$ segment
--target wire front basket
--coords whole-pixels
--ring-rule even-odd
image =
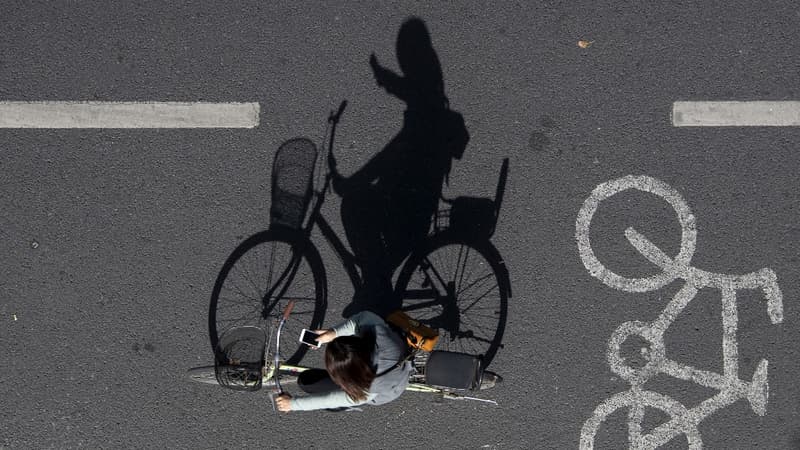
[[[301,227],[304,220],[312,193],[312,179],[318,152],[314,143],[306,138],[294,138],[283,143],[279,148],[275,156],[272,171],[272,184],[270,218],[271,227],[277,225],[297,229]]]
[[[215,373],[218,383],[225,387],[236,390],[254,391],[260,389],[262,385],[262,370],[265,364],[266,333],[261,328],[253,326],[243,326],[228,329],[220,338],[215,358]]]

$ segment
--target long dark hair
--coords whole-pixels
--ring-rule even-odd
[[[325,362],[326,368],[332,380],[344,390],[352,401],[362,401],[366,399],[369,388],[376,375],[375,370],[372,365],[372,356],[374,348],[374,341],[366,337],[350,336],[343,336],[335,339],[328,344],[325,353]]]

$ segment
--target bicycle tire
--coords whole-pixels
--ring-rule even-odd
[[[272,330],[289,299],[296,300],[295,308],[283,328],[281,348],[286,364],[297,364],[309,348],[298,341],[302,328],[317,329],[323,324],[327,298],[325,273],[319,253],[310,241],[300,233],[292,230],[271,229],[253,235],[240,244],[226,260],[217,278],[212,293],[209,311],[209,331],[212,348],[216,355],[220,336],[228,329],[238,326],[252,325],[261,327],[271,336]],[[291,270],[291,264],[299,254],[297,269]],[[282,298],[264,298],[270,291]]]
[[[402,308],[408,315],[426,325],[439,330],[440,336],[436,349],[481,355],[484,369],[490,364],[501,344],[507,318],[507,304],[510,291],[508,277],[503,260],[496,248],[488,241],[466,241],[446,232],[433,236],[424,246],[409,257],[398,276],[395,291]]]

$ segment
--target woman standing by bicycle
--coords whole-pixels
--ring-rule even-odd
[[[315,331],[320,335],[316,341],[327,345],[325,351],[325,369],[312,369],[301,373],[298,379],[298,386],[311,395],[294,398],[287,394],[282,394],[276,398],[277,408],[282,412],[321,409],[337,410],[365,404],[376,405],[387,403],[397,398],[406,388],[412,367],[411,363],[405,360],[408,349],[401,337],[391,329],[387,323],[374,313],[365,311],[355,315],[331,329]]]

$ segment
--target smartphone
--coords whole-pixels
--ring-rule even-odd
[[[311,347],[320,348],[321,344],[317,340],[319,335],[307,329],[303,329],[301,333],[299,341]]]

